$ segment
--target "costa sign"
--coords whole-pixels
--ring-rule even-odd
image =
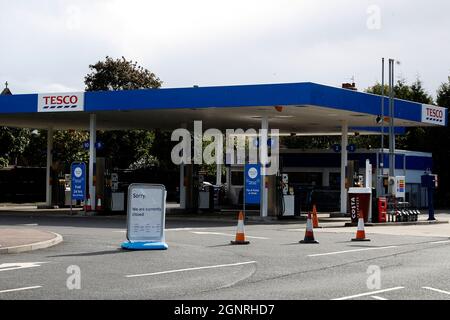
[[[432,124],[445,126],[446,124],[446,117],[447,115],[446,108],[430,105],[424,105],[426,104],[422,105],[422,122]]]
[[[38,112],[65,112],[84,111],[84,93],[62,93],[58,94],[38,94]]]

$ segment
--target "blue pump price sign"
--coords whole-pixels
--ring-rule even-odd
[[[85,200],[86,196],[86,163],[72,163],[71,168],[71,196],[72,200]]]
[[[245,176],[245,204],[260,204],[261,176],[261,164],[246,164],[244,172]]]

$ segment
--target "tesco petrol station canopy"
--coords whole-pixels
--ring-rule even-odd
[[[89,122],[89,114],[97,113],[97,128],[102,130],[125,129],[150,129],[155,128],[170,130],[202,119],[204,126],[221,129],[234,128],[260,128],[261,117],[268,117],[270,127],[279,129],[283,133],[316,134],[341,133],[341,123],[346,120],[351,130],[363,133],[380,132],[380,125],[376,123],[376,117],[381,114],[381,96],[311,83],[290,83],[288,84],[273,84],[230,86],[132,90],[128,91],[115,91],[37,94],[24,94],[5,96],[0,96],[0,125],[16,127],[67,129],[87,129]],[[398,128],[422,126],[448,126],[448,110],[445,108],[396,99],[395,104],[395,124]],[[387,115],[389,99],[385,98],[385,115]]]

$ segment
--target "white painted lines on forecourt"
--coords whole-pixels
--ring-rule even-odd
[[[28,268],[32,268],[39,267],[43,264],[47,263],[49,262],[21,262],[17,263],[6,263],[0,264],[0,272],[5,271],[15,270]]]
[[[181,269],[172,270],[156,272],[152,273],[139,274],[131,275],[127,275],[124,277],[131,278],[138,277],[151,276],[174,273],[192,271],[210,269],[221,268],[239,266],[244,265],[255,264],[258,262],[254,261],[250,261],[246,262],[243,262],[230,264],[226,264],[209,266],[197,267]]]
[[[440,293],[448,295],[450,295],[450,292],[434,288],[430,287],[421,287],[424,289]]]
[[[371,296],[376,299],[377,298],[385,299],[377,296],[376,296],[377,294],[394,291],[404,289],[404,287],[395,287],[393,288],[392,288],[381,290],[370,292],[359,294],[354,295],[340,298],[334,299],[331,300],[347,300],[361,297],[370,296]]]
[[[383,250],[396,248],[399,246],[388,246],[386,247],[379,247],[369,248],[357,249],[341,251],[330,252],[326,253],[314,254],[308,255],[308,257],[312,257],[325,256],[342,254],[346,253],[359,252],[364,251]]]
[[[224,233],[220,232],[199,231],[191,231],[194,230],[204,230],[207,228],[177,228],[173,229],[165,229],[166,233],[168,231],[189,231],[194,234],[201,235],[215,235],[231,237],[235,237],[235,234]],[[246,235],[246,238],[253,239],[265,240],[269,240],[270,238],[265,237],[251,236]],[[116,230],[112,232],[122,233],[126,233],[126,230]]]
[[[20,291],[30,290],[35,289],[42,288],[42,286],[33,286],[31,287],[26,287],[13,289],[1,290],[0,289],[0,294],[3,293],[15,292]]]
[[[165,229],[165,232],[172,231],[183,231],[200,230],[204,230],[209,228],[195,228],[185,227],[183,228],[173,228]],[[113,230],[113,232],[120,233],[125,233],[128,231],[124,230]]]
[[[195,231],[191,231],[191,233],[199,235],[217,235],[230,237],[234,237],[236,235],[226,233],[216,232],[209,232]],[[252,239],[269,240],[269,238],[265,237],[249,236],[247,235],[244,237]]]
[[[378,296],[372,296],[370,297],[376,300],[384,301],[388,300],[388,299]]]
[[[443,240],[445,241],[441,241],[431,242],[431,244],[443,244],[450,243],[450,240]]]

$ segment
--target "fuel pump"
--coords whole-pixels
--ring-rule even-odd
[[[289,174],[284,173],[277,175],[277,183],[276,188],[278,207],[278,216],[288,217],[296,215],[294,210],[295,204],[295,199],[294,192],[293,188],[289,186]]]
[[[65,174],[64,185],[65,198],[64,203],[65,206],[70,206],[71,204],[71,175],[69,174]]]
[[[284,208],[283,215],[286,216],[294,216],[295,214],[294,208],[295,206],[295,198],[294,194],[293,189],[289,184],[289,175],[287,174],[283,174],[282,176],[283,188],[283,210]]]
[[[119,174],[116,172],[112,172],[110,178],[110,184],[111,196],[110,205],[111,211],[124,211],[125,209],[125,192],[119,189]]]

